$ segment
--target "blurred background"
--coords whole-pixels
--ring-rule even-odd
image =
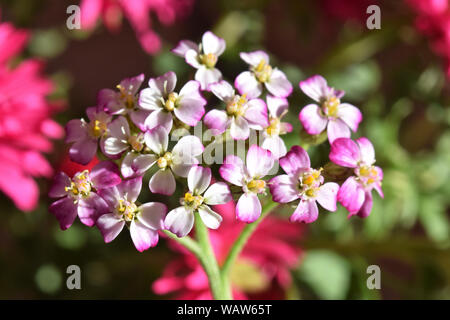
[[[90,19],[95,22],[87,30],[68,30],[66,8],[79,1],[45,0],[1,0],[0,5],[0,24],[9,23],[30,34],[21,51],[8,60],[9,68],[15,68],[28,59],[43,61],[41,76],[54,83],[47,100],[53,107],[51,117],[62,126],[70,119],[83,117],[86,108],[95,105],[97,93],[101,88],[113,88],[124,78],[144,73],[147,79],[173,69],[183,81],[193,77],[194,70],[169,51],[182,39],[199,41],[204,31],[211,30],[227,41],[227,49],[221,58],[219,66],[225,78],[232,81],[247,66],[239,58],[239,52],[263,49],[270,53],[273,65],[282,69],[294,85],[288,117],[296,130],[285,138],[289,146],[300,142],[298,112],[310,100],[298,90],[298,82],[317,73],[322,74],[332,86],[346,91],[345,100],[362,109],[364,119],[357,135],[366,136],[373,142],[377,153],[377,164],[384,169],[384,200],[375,195],[373,213],[366,219],[353,218],[348,221],[346,211],[341,206],[336,213],[323,213],[313,225],[295,227],[299,237],[289,237],[290,247],[295,249],[295,263],[289,264],[290,274],[285,280],[269,276],[263,263],[242,269],[245,274],[253,274],[250,283],[233,283],[248,297],[267,297],[283,299],[450,299],[450,240],[449,236],[450,170],[450,112],[449,108],[450,6],[447,0],[400,0],[396,1],[336,0],[301,1],[291,0],[142,0],[138,14],[118,0],[82,0],[82,10],[93,10]],[[48,211],[48,179],[36,177],[41,196],[33,208],[23,212],[5,194],[8,177],[1,172],[1,182],[0,257],[0,298],[155,299],[177,297],[172,293],[157,296],[152,289],[152,284],[180,254],[163,241],[156,247],[142,254],[135,250],[127,234],[123,233],[112,243],[105,245],[98,230],[87,228],[78,221],[67,231],[61,231],[56,220]],[[67,159],[67,148],[61,139],[53,139],[53,150],[47,149],[44,154],[54,170],[76,171],[77,167]],[[66,289],[66,268],[74,263],[82,269],[82,290]],[[376,3],[381,9],[381,30],[368,30],[366,7]],[[381,267],[381,290],[369,290],[366,285],[368,265]],[[323,166],[327,161],[329,146],[325,144],[309,150],[314,166]],[[103,11],[95,16],[94,4],[102,2]],[[0,81],[0,111],[8,107],[1,104],[4,81]],[[0,145],[10,143],[0,128]],[[273,214],[282,217],[289,214],[289,207]],[[261,286],[265,278],[278,284]],[[28,85],[19,83],[20,90],[27,91]]]

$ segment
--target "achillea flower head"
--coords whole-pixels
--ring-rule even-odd
[[[367,138],[363,137],[354,141],[347,138],[340,138],[335,140],[331,146],[331,150],[329,156],[331,161],[341,166],[354,169],[354,176],[349,177],[341,186],[336,199],[349,211],[349,217],[356,215],[363,218],[368,216],[371,211],[373,203],[372,194],[372,189],[375,189],[381,197],[384,197],[381,187],[383,176],[383,172],[380,167],[374,166],[375,160],[375,152],[372,144]]]
[[[267,117],[267,107],[264,101],[256,98],[252,99],[247,99],[246,95],[237,95],[231,85],[227,82],[222,80],[209,86],[212,93],[226,104],[226,110],[220,110],[214,109],[208,112],[204,118],[204,124],[216,134],[220,134],[224,132],[229,128],[231,137],[237,140],[244,140],[248,138],[250,134],[250,129],[261,130],[269,125]]]
[[[340,99],[345,95],[344,91],[336,90],[328,86],[326,81],[321,75],[315,75],[299,83],[300,89],[308,96],[320,104],[309,104],[302,109],[299,115],[299,119],[307,133],[313,135],[318,135],[326,129],[330,144],[336,139],[342,137],[350,138],[352,129],[355,133],[359,124],[362,120],[362,115],[358,108],[348,103],[341,103]]]
[[[113,163],[108,161],[103,161],[94,166],[92,171],[85,170],[77,173],[71,178],[63,172],[58,173],[55,177],[49,193],[49,197],[59,199],[50,205],[50,212],[55,215],[59,221],[61,229],[65,230],[71,226],[78,215],[82,223],[90,226],[94,225],[98,217],[106,212],[107,206],[104,200],[98,195],[98,191],[103,188],[107,188],[119,184],[121,181],[117,166]]]
[[[22,49],[28,39],[28,32],[16,29],[10,23],[0,23],[0,148],[2,155],[0,162],[0,190],[8,196],[20,210],[31,211],[36,207],[39,197],[39,189],[34,177],[43,177],[50,178],[54,172],[42,153],[51,151],[52,145],[50,138],[61,138],[63,134],[62,127],[51,119],[52,114],[57,110],[58,106],[49,102],[46,98],[53,90],[53,83],[41,74],[43,63],[33,59],[25,59],[12,68],[9,63]]]
[[[142,177],[137,177],[129,180],[124,180],[119,184],[110,188],[106,188],[99,191],[100,195],[107,204],[107,208],[106,212],[98,218],[96,224],[103,236],[106,243],[108,243],[115,239],[122,230],[125,225],[129,225],[130,234],[133,242],[137,250],[141,252],[157,245],[159,237],[158,230],[164,229],[164,217],[167,211],[167,207],[163,203],[155,202],[150,202],[139,205],[137,199],[140,193],[142,186]]]
[[[181,57],[185,58],[186,62],[197,70],[194,78],[201,84],[201,90],[209,90],[209,85],[217,82],[222,79],[222,74],[219,69],[215,68],[219,57],[224,51],[226,47],[225,40],[217,36],[209,30],[203,34],[201,44],[198,45],[190,40],[183,40],[178,43],[178,45],[171,51]]]
[[[273,68],[269,63],[269,55],[263,51],[254,51],[249,53],[241,52],[240,55],[241,59],[245,61],[249,66],[251,70],[240,73],[235,80],[235,86],[241,94],[246,94],[250,98],[255,98],[261,95],[264,87],[274,96],[284,98],[288,97],[292,93],[293,87],[283,72],[277,68]]]
[[[300,200],[296,209],[291,217],[290,221],[310,223],[315,221],[318,216],[318,207],[316,201],[324,208],[329,211],[336,211],[336,199],[339,188],[339,184],[332,182],[324,183],[324,179],[321,174],[321,170],[312,169],[310,165],[310,160],[306,151],[302,148],[294,145],[285,157],[280,158],[280,165],[287,174],[277,176],[271,179],[269,183],[269,187],[274,201],[282,203],[289,203],[296,200]]]
[[[217,229],[222,221],[222,217],[208,206],[211,205],[225,204],[231,200],[231,195],[227,185],[221,181],[210,185],[212,176],[210,168],[206,168],[199,166],[193,166],[190,170],[188,176],[188,185],[189,191],[185,193],[184,197],[180,199],[181,206],[170,211],[165,218],[164,224],[167,229],[179,237],[183,237],[189,234],[194,224],[194,213],[197,212],[205,225],[211,229]]]
[[[270,151],[263,149],[256,145],[252,145],[249,149],[246,158],[246,166],[239,157],[233,155],[229,155],[225,158],[224,163],[219,170],[221,176],[226,181],[242,188],[243,193],[238,200],[236,210],[236,218],[241,221],[249,223],[256,221],[261,214],[261,204],[257,194],[263,194],[266,190],[266,183],[262,178],[267,175],[273,166],[275,159]]]

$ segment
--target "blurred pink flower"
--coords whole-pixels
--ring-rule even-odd
[[[11,59],[22,50],[28,38],[28,33],[22,30],[18,30],[8,23],[0,23],[0,151],[2,155],[0,162],[0,189],[11,198],[19,209],[29,211],[36,207],[40,190],[33,178],[38,176],[51,177],[52,169],[41,153],[50,151],[53,147],[48,138],[60,138],[63,134],[62,128],[49,117],[55,110],[56,106],[49,104],[45,97],[53,90],[53,83],[41,75],[42,64],[38,61],[31,59],[24,60],[12,68],[8,63]]]
[[[233,295],[234,299],[281,299],[285,298],[285,292],[292,282],[290,270],[297,265],[302,251],[296,241],[302,233],[303,227],[297,224],[293,224],[269,215],[261,224],[247,243],[232,269],[231,276]],[[152,284],[155,293],[160,294],[176,293],[176,299],[194,299],[199,300],[212,299],[206,275],[195,257],[183,248],[174,242],[170,242],[173,249],[181,254],[180,258],[171,261],[164,271],[162,276]],[[210,237],[218,262],[222,264],[230,248],[246,223],[235,221],[235,204],[231,201],[226,204],[214,206],[214,210],[221,214],[223,218],[220,230],[210,230]]]
[[[406,2],[417,15],[415,21],[415,25],[418,31],[429,38],[431,48],[435,53],[443,58],[445,62],[446,73],[449,78],[450,76],[450,19],[449,0],[405,0]]]
[[[142,46],[146,52],[153,54],[160,50],[161,43],[160,38],[152,29],[150,14],[155,13],[161,23],[165,25],[170,25],[174,23],[176,19],[180,18],[189,13],[194,0],[82,0],[80,5],[81,9],[81,24],[83,29],[91,29],[95,27],[97,20],[101,18],[108,29],[115,30],[119,28],[121,23],[122,15],[124,15],[134,29],[139,40]]]

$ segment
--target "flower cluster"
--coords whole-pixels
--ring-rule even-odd
[[[78,119],[68,122],[66,141],[71,144],[70,159],[81,164],[88,164],[100,149],[101,157],[110,159],[99,163],[91,170],[77,173],[71,178],[63,174],[57,176],[49,196],[60,199],[51,205],[51,211],[58,219],[63,229],[71,226],[77,214],[85,225],[98,227],[107,243],[115,239],[125,225],[129,227],[132,240],[138,250],[142,251],[157,244],[159,230],[167,230],[179,237],[188,236],[197,218],[209,229],[219,229],[223,218],[213,207],[236,199],[236,219],[249,224],[260,218],[269,193],[275,202],[296,206],[290,221],[310,223],[317,219],[319,211],[318,204],[327,211],[336,211],[338,201],[353,215],[365,217],[370,213],[372,204],[371,190],[375,188],[381,194],[382,170],[374,165],[375,159],[373,145],[365,138],[350,140],[351,131],[356,131],[362,119],[361,113],[357,107],[340,101],[345,92],[330,88],[323,77],[317,75],[299,83],[300,90],[317,102],[303,108],[298,117],[306,132],[316,136],[326,129],[331,147],[330,160],[339,166],[351,168],[353,174],[340,186],[325,175],[322,168],[313,169],[307,151],[299,146],[294,146],[288,151],[281,136],[292,131],[294,126],[281,120],[290,107],[287,98],[294,89],[285,74],[278,68],[271,66],[268,54],[261,51],[241,53],[240,56],[250,67],[235,78],[234,87],[225,80],[217,67],[218,58],[226,48],[225,41],[208,31],[203,36],[200,44],[185,40],[180,42],[173,51],[197,70],[195,78],[180,86],[174,71],[149,79],[147,88],[140,89],[145,77],[141,75],[121,81],[116,90],[104,89],[99,92],[97,106],[87,109],[87,119]],[[220,161],[219,173],[223,181],[216,181],[210,168],[202,166],[202,158],[210,141],[192,133],[203,125],[221,142],[243,142],[244,157],[228,152]],[[148,180],[148,188],[151,193],[169,196],[180,194],[179,204],[170,208],[159,202],[138,202],[143,182]],[[204,96],[205,92],[223,106],[211,109]],[[278,163],[285,173],[271,178],[276,172]],[[260,138],[251,143],[254,132]]]
[[[25,46],[29,37],[29,33],[23,30],[19,30],[9,23],[0,23],[0,148],[2,155],[0,162],[0,190],[13,200],[14,204],[21,210],[28,211],[32,210],[38,205],[39,188],[33,177],[51,177],[54,172],[42,153],[51,151],[52,145],[50,138],[60,138],[63,134],[63,128],[50,118],[58,108],[57,104],[48,102],[47,96],[53,91],[53,83],[42,74],[42,62],[32,59],[25,59],[16,64],[17,56]]]

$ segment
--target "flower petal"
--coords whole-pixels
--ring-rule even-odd
[[[71,226],[77,216],[77,206],[74,202],[74,200],[69,197],[65,197],[54,202],[50,206],[49,211],[56,217],[59,222],[61,230],[65,230]]]
[[[105,243],[108,243],[115,239],[122,230],[125,224],[125,222],[119,218],[116,214],[111,213],[109,214],[105,214],[99,217],[96,223],[96,225],[99,229],[104,239]]]
[[[183,40],[179,42],[176,47],[171,50],[173,53],[181,57],[185,57],[185,55],[188,50],[192,50],[197,51],[199,50],[198,46],[195,42],[188,40]]]
[[[287,97],[291,94],[293,90],[293,86],[282,71],[276,68],[274,68],[271,75],[269,81],[265,83],[265,85],[269,92],[273,95],[277,97],[285,98]]]
[[[63,172],[58,172],[54,177],[48,195],[51,198],[59,198],[63,197],[67,195],[66,187],[70,187],[71,185],[71,181],[69,177]]]
[[[202,91],[203,90],[209,90],[209,86],[212,84],[216,83],[222,79],[222,74],[219,69],[213,68],[208,68],[202,65],[202,66],[197,69],[195,76],[195,80],[196,80],[200,83]]]
[[[240,221],[244,222],[249,223],[256,221],[260,217],[262,208],[261,209],[261,204],[256,194],[252,193],[244,193],[239,199],[236,208],[236,218]]]
[[[117,186],[119,193],[123,197],[127,196],[126,197],[127,200],[131,202],[135,202],[137,199],[139,195],[142,188],[142,177],[135,177],[135,178],[124,180]]]
[[[373,146],[369,139],[366,138],[366,137],[362,137],[356,140],[356,141],[359,147],[361,156],[361,161],[368,165],[372,165],[375,161],[375,151]]]
[[[146,129],[142,131],[149,130],[156,128],[157,126],[161,126],[165,128],[168,133],[172,129],[173,123],[173,114],[162,109],[155,111],[151,112],[145,120],[144,123],[144,129]]]
[[[137,154],[130,151],[124,158],[121,165],[121,172],[124,178],[127,178],[144,175],[147,170],[156,162],[157,158],[155,155],[149,154]]]
[[[212,130],[214,135],[221,134],[226,131],[228,122],[228,117],[225,111],[214,109],[206,113],[206,114],[203,120],[203,122],[208,128]]]
[[[271,179],[268,184],[272,197],[275,202],[284,203],[288,203],[295,200],[299,198],[298,182],[298,178],[296,176],[288,175],[280,175]]]
[[[231,194],[229,189],[226,183],[220,182],[218,182],[213,184],[208,188],[204,194],[204,202],[209,205],[215,205],[224,204],[232,200]]]
[[[198,50],[197,50],[189,49],[191,50],[187,50],[185,54],[185,59],[186,63],[197,69],[202,68],[203,66],[199,61],[199,54]]]
[[[167,215],[164,222],[165,228],[179,237],[183,237],[189,234],[192,229],[194,222],[194,215],[191,211],[187,211],[185,207],[178,207],[178,208],[171,210]]]
[[[317,202],[324,208],[329,211],[335,212],[337,208],[336,209],[337,194],[339,190],[339,186],[337,183],[329,182],[324,184],[320,187],[320,188],[316,198]]]
[[[321,113],[319,106],[315,104],[309,104],[302,109],[299,115],[299,119],[301,123],[305,130],[308,134],[315,135],[319,134],[325,129],[328,122],[328,119],[324,116]]]
[[[241,73],[236,77],[234,85],[237,89],[241,95],[246,94],[249,99],[256,98],[260,96],[262,92],[263,88],[262,84],[256,79],[253,73],[249,71],[246,71]]]
[[[364,202],[365,197],[365,193],[363,189],[360,185],[355,179],[354,177],[349,177],[342,185],[339,190],[337,196],[337,200],[350,212],[349,217],[355,214],[357,214]]]
[[[150,88],[161,97],[165,97],[175,89],[177,78],[175,73],[171,71],[169,71],[163,75],[156,78],[151,78],[148,83]]]
[[[167,151],[169,138],[169,134],[165,127],[163,126],[158,126],[146,132],[144,138],[145,143],[155,154],[159,155],[163,155],[163,153]]]
[[[244,166],[243,162],[239,157],[232,155],[228,155],[225,159],[224,164],[220,167],[219,172],[222,178],[227,181],[233,184],[238,186],[242,186],[244,181]]]
[[[322,100],[327,98],[328,88],[327,81],[321,76],[319,75],[315,75],[305,80],[300,82],[299,85],[300,89],[308,96],[317,102],[322,102]]]
[[[75,162],[83,165],[87,165],[94,157],[97,151],[98,147],[98,142],[94,139],[88,138],[84,140],[80,140],[76,142],[70,147],[69,152],[69,156],[71,160]]]
[[[265,63],[269,63],[270,61],[268,54],[266,52],[259,50],[251,52],[241,52],[240,54],[240,58],[245,61],[245,62],[251,66],[257,66],[263,59]]]
[[[331,145],[333,141],[339,138],[350,138],[351,134],[350,128],[343,121],[339,119],[334,119],[336,120],[331,120],[328,122],[327,131],[328,139]]]
[[[266,96],[267,106],[271,117],[280,118],[281,118],[284,113],[288,110],[289,105],[287,99],[273,96],[269,95]]]
[[[210,228],[211,229],[217,229],[220,225],[222,221],[223,220],[221,216],[206,205],[201,205],[198,209],[198,211],[199,215],[206,227]]]
[[[136,248],[139,252],[143,252],[151,247],[155,247],[159,239],[158,232],[154,230],[148,228],[138,220],[133,220],[130,225],[130,234],[133,242]]]
[[[338,138],[331,144],[331,148],[329,156],[330,160],[336,164],[345,167],[353,168],[357,167],[359,159],[361,159],[360,152],[358,145],[352,140],[348,138]]]
[[[168,168],[164,170],[159,170],[154,174],[150,180],[149,185],[151,192],[166,195],[171,195],[175,192],[176,186],[176,182],[174,177],[172,173]]]
[[[141,205],[139,208],[140,213],[137,216],[138,220],[143,223],[147,227],[156,230],[160,230],[164,229],[164,219],[167,212],[167,207],[165,204],[157,202],[149,202]]]
[[[215,34],[210,31],[208,31],[203,34],[202,39],[202,49],[205,54],[207,54],[211,53],[217,56],[221,55],[225,49],[226,45],[225,40],[221,38],[216,36]]]
[[[270,151],[275,158],[278,159],[286,155],[287,151],[285,144],[283,139],[277,135],[275,136],[270,136],[265,138],[262,143],[261,146],[263,148]]]
[[[373,200],[372,195],[370,191],[366,191],[368,192],[365,192],[365,197],[364,202],[361,207],[361,208],[357,213],[358,216],[362,218],[365,218],[369,216],[371,212],[373,205]],[[351,216],[350,214],[349,217]]]
[[[159,92],[159,88],[156,92],[154,89],[150,88],[145,88],[140,92],[138,104],[139,104],[140,109],[141,108],[148,111],[153,111],[160,110],[163,108],[161,100],[162,96],[160,90]]]
[[[274,164],[274,158],[271,152],[262,148],[255,144],[249,148],[246,158],[246,167],[248,172],[252,178],[261,178],[268,174],[268,173],[272,168]]]
[[[191,192],[197,195],[203,194],[203,192],[207,189],[210,184],[212,175],[211,174],[211,169],[200,166],[193,166],[190,170],[188,176],[188,187]]]
[[[250,128],[257,130],[261,130],[269,125],[267,113],[267,107],[265,102],[261,99],[252,99],[248,101],[246,110],[244,116],[248,123]]]
[[[191,126],[195,126],[202,117],[205,112],[204,108],[206,101],[201,95],[199,90],[200,84],[196,81],[188,81],[183,87],[180,92],[179,101],[178,107],[174,109],[175,115],[183,122]]]
[[[93,226],[96,222],[99,217],[104,214],[108,212],[109,208],[105,200],[92,191],[88,198],[79,199],[78,203],[77,212],[81,222],[88,226]]]
[[[176,155],[186,161],[190,159],[189,158],[198,156],[202,154],[204,150],[204,147],[199,138],[193,135],[189,135],[181,138],[177,143],[172,150],[172,154]]]
[[[233,99],[235,95],[235,91],[233,87],[227,81],[223,80],[220,81],[215,83],[213,83],[209,85],[209,89],[216,97],[225,102],[229,102]]]
[[[108,161],[103,161],[94,166],[89,175],[91,181],[96,189],[100,189],[114,186],[119,184],[121,181],[119,170],[117,166],[114,162]]]
[[[358,128],[359,124],[362,120],[362,114],[358,108],[350,104],[347,103],[343,103],[339,105],[337,113],[339,119],[340,118],[352,131],[356,132]]]
[[[316,202],[313,200],[306,201],[302,199],[294,212],[290,218],[291,223],[292,222],[298,222],[311,223],[313,222],[317,219],[318,215],[318,208]]]
[[[66,134],[65,142],[67,143],[74,142],[87,139],[88,137],[88,130],[86,124],[86,123],[79,119],[75,119],[71,120],[67,123],[65,128]]]
[[[286,156],[279,159],[280,165],[286,173],[291,175],[297,173],[299,169],[310,168],[310,159],[308,154],[302,147],[298,146],[293,146],[290,150],[286,155]]]
[[[113,156],[118,155],[127,150],[129,147],[128,143],[124,140],[114,137],[108,137],[104,142],[104,151],[107,156]],[[71,149],[71,155],[72,153],[72,148],[74,148],[75,144],[74,144]],[[90,160],[86,162],[89,163],[91,159],[88,159]],[[84,160],[87,160],[87,156],[86,159]]]
[[[249,125],[247,121],[244,117],[238,116],[237,117],[233,117],[231,121],[230,132],[231,137],[236,140],[245,140],[249,137],[250,131]]]

